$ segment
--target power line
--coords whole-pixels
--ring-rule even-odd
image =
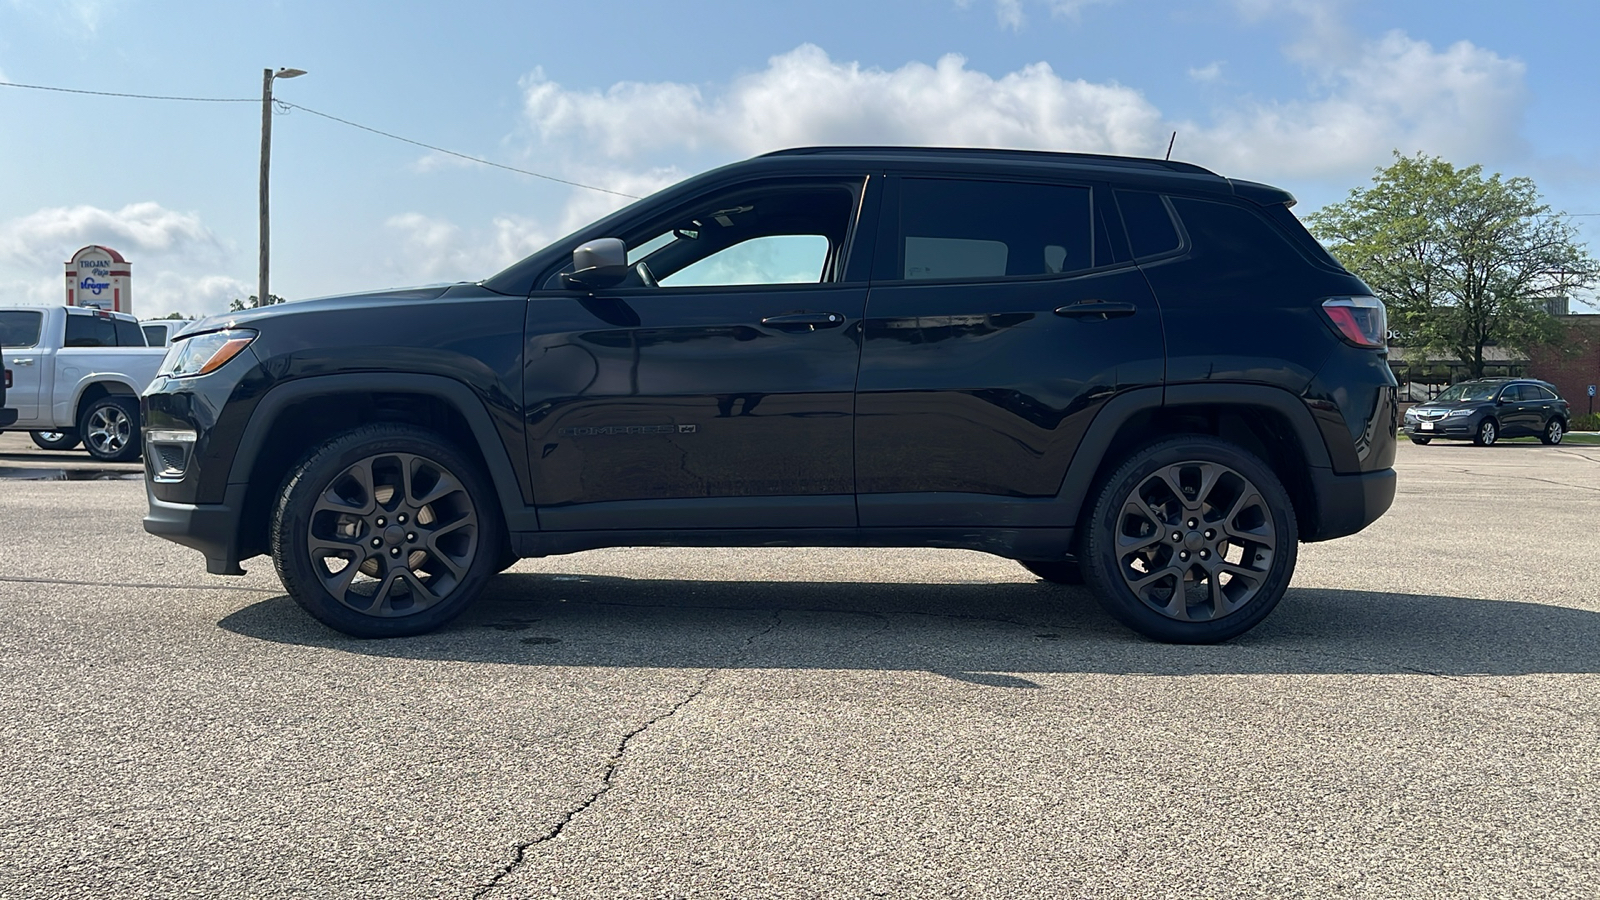
[[[352,127],[395,140],[466,160],[554,182],[632,199],[640,199],[636,195],[572,181],[479,158],[389,133],[296,104],[275,99],[275,102],[286,108],[296,109]]]
[[[296,109],[374,134],[473,162],[545,180],[631,199],[640,199],[637,195],[586,184],[494,162],[421,142],[383,131],[303,106],[274,98],[274,103],[286,109]],[[85,90],[0,81],[0,86],[75,94],[135,99],[198,102],[233,103],[254,103],[259,101],[253,98],[214,98],[153,95]]]
[[[97,91],[27,84],[4,81],[0,81],[0,86],[66,93],[125,98],[154,100],[227,103],[259,102],[256,98],[224,98],[151,95]]]

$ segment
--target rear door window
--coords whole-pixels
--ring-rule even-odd
[[[43,312],[20,310],[0,311],[0,347],[11,348],[31,348],[38,344],[42,328]]]
[[[989,280],[1061,274],[1089,269],[1096,265],[1090,188],[1085,186],[915,178],[905,178],[900,183],[899,224],[891,260],[886,259],[879,278],[914,281]]]
[[[117,334],[112,320],[95,315],[77,315],[69,314],[66,321],[64,347],[72,347],[117,347]]]
[[[114,319],[114,325],[117,346],[126,347],[134,346],[141,347],[148,346],[143,331],[136,322],[119,319]]]

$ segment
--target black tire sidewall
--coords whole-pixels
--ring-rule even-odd
[[[79,435],[74,429],[63,429],[56,433],[63,435],[60,439],[53,442],[44,440],[41,435],[49,432],[43,432],[35,431],[29,432],[30,438],[36,446],[42,449],[56,451],[69,451],[76,448],[81,442]]]
[[[500,509],[491,484],[479,465],[450,443],[423,429],[401,425],[368,425],[326,441],[294,467],[279,492],[270,528],[269,543],[277,572],[291,598],[317,620],[347,635],[364,639],[413,636],[435,630],[459,615],[478,597],[487,578],[498,571],[504,528]],[[446,599],[413,615],[388,618],[368,616],[343,604],[324,588],[303,545],[314,503],[331,481],[351,465],[364,458],[391,452],[415,454],[440,465],[461,481],[477,511],[479,544],[467,574]]]
[[[139,458],[141,450],[141,426],[138,399],[119,395],[111,395],[95,400],[85,408],[78,421],[78,435],[87,453],[96,459],[106,462],[128,462]],[[98,451],[88,437],[90,420],[95,412],[110,406],[116,406],[129,417],[130,433],[128,444],[120,451],[111,455]]]
[[[1086,580],[1109,615],[1148,638],[1166,643],[1207,644],[1229,640],[1254,628],[1272,612],[1287,590],[1297,559],[1298,529],[1295,511],[1286,490],[1272,470],[1251,453],[1236,445],[1210,436],[1187,436],[1163,440],[1139,451],[1101,483],[1083,531],[1080,561]],[[1124,498],[1150,475],[1166,466],[1189,461],[1213,462],[1229,467],[1253,483],[1271,510],[1279,544],[1260,591],[1244,608],[1219,620],[1181,623],[1146,606],[1125,584],[1119,570],[1114,538]]]

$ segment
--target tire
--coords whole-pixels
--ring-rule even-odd
[[[30,437],[37,447],[47,450],[60,451],[69,451],[79,446],[81,442],[77,432],[71,429],[59,431],[35,431],[29,432]]]
[[[78,432],[89,455],[103,462],[125,462],[138,459],[140,455],[139,405],[135,398],[119,395],[112,395],[95,400],[84,411],[79,420]]]
[[[1146,637],[1167,643],[1206,644],[1229,640],[1255,627],[1276,607],[1288,587],[1297,557],[1298,532],[1295,511],[1277,476],[1261,460],[1236,445],[1209,436],[1191,435],[1160,441],[1137,452],[1099,486],[1084,533],[1084,552],[1080,558],[1085,578],[1109,614]]]
[[[1491,446],[1499,439],[1498,424],[1492,419],[1485,419],[1480,425],[1474,438],[1474,443],[1480,446]]]
[[[1084,583],[1081,567],[1076,561],[1018,561],[1024,568],[1039,578],[1056,584],[1071,585],[1080,585]]]
[[[500,510],[488,479],[464,453],[430,432],[407,425],[381,424],[360,427],[323,443],[293,470],[280,491],[270,528],[270,547],[277,572],[290,596],[313,617],[344,634],[362,638],[403,637],[432,631],[456,617],[480,594],[486,579],[497,572],[506,538]]]
[[[1410,437],[1411,442],[1418,445],[1427,445],[1431,442],[1432,438],[1426,437]]]
[[[1565,433],[1565,424],[1559,417],[1552,417],[1546,425],[1540,438],[1541,442],[1547,445],[1560,445]]]

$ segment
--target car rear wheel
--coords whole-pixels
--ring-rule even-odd
[[[410,636],[433,630],[457,616],[478,596],[486,579],[499,569],[504,538],[500,513],[488,481],[474,461],[433,434],[409,425],[368,425],[325,442],[295,469],[279,494],[269,541],[277,571],[291,597],[315,618],[344,633],[362,638]]]
[[[1558,418],[1552,418],[1547,424],[1541,437],[1542,444],[1550,445],[1559,445],[1564,437],[1564,429],[1562,421]]]
[[[1234,444],[1197,434],[1154,443],[1133,456],[1100,486],[1085,534],[1084,576],[1111,615],[1145,636],[1164,642],[1202,644],[1228,640],[1258,625],[1282,599],[1294,570],[1298,537],[1295,511],[1278,478],[1261,460]]]
[[[1428,437],[1414,437],[1410,437],[1411,442],[1418,445],[1426,445],[1430,443],[1432,439]]]
[[[1491,419],[1485,419],[1479,427],[1473,441],[1480,446],[1492,446],[1498,439],[1498,428],[1496,422]]]
[[[57,451],[69,451],[79,446],[81,441],[76,431],[69,429],[61,431],[33,431],[29,433],[32,441],[41,449]]]
[[[79,433],[90,456],[105,462],[125,462],[137,459],[140,455],[139,434],[139,409],[137,400],[127,396],[115,395],[99,398],[87,407],[79,421]]]
[[[1021,565],[1031,573],[1041,579],[1058,584],[1073,585],[1082,585],[1084,581],[1080,565],[1075,561],[1019,561]]]

